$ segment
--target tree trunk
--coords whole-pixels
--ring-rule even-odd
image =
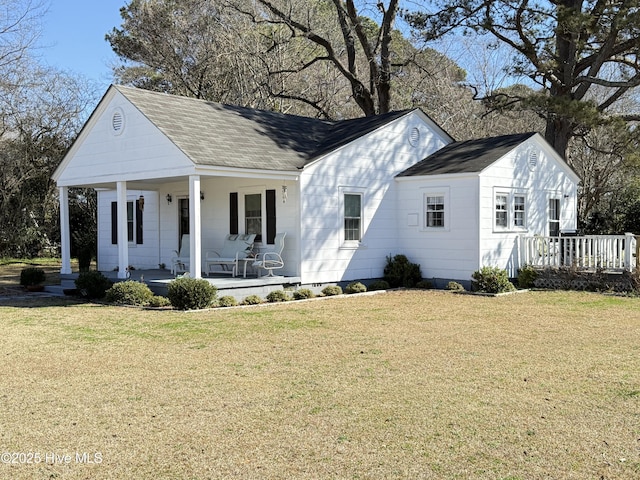
[[[566,160],[568,145],[571,138],[573,136],[574,126],[572,122],[566,118],[560,117],[553,117],[547,119],[545,138],[561,157]]]

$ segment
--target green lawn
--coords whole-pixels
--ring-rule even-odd
[[[530,292],[495,298],[430,291],[400,291],[368,296],[344,296],[312,301],[194,312],[155,311],[53,300],[5,300],[0,303],[0,356],[0,451],[25,454],[1,457],[18,463],[0,463],[0,478],[25,479],[203,479],[207,478],[512,479],[640,479],[640,299],[567,292]]]

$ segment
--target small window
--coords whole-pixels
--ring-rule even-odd
[[[508,195],[504,194],[497,194],[495,198],[495,223],[496,227],[507,228],[508,224]]]
[[[524,195],[514,195],[514,227],[524,228],[526,225],[526,200]]]
[[[428,228],[441,228],[445,227],[445,201],[443,195],[434,196],[428,195],[425,198],[425,209],[426,213],[425,226]]]
[[[256,242],[262,242],[262,194],[247,194],[245,197],[245,234],[256,234]]]
[[[127,241],[131,243],[143,244],[143,208],[140,200],[136,200],[134,201],[128,201],[126,205],[127,225]],[[117,202],[111,202],[111,228],[112,244],[116,245],[118,242],[117,215]]]
[[[360,241],[362,233],[362,194],[344,194],[344,241]]]
[[[127,238],[128,242],[134,242],[134,229],[135,225],[134,210],[134,206],[132,201],[127,201]]]

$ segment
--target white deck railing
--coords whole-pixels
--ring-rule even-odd
[[[597,270],[632,271],[637,267],[638,239],[635,235],[629,233],[624,235],[597,235],[548,237],[536,236],[521,236],[519,241],[520,265],[529,265],[545,267],[552,267],[569,266],[584,270]]]

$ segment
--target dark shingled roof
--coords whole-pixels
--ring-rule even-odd
[[[112,86],[126,98],[196,164],[270,170],[298,170],[322,155],[330,152],[410,112],[410,110],[393,112],[383,115],[334,122],[235,106],[230,106],[187,97],[176,96],[123,86]]]
[[[414,176],[461,173],[475,173],[481,171],[506,154],[523,142],[533,136],[535,132],[500,136],[451,143],[399,174],[397,176]]]

